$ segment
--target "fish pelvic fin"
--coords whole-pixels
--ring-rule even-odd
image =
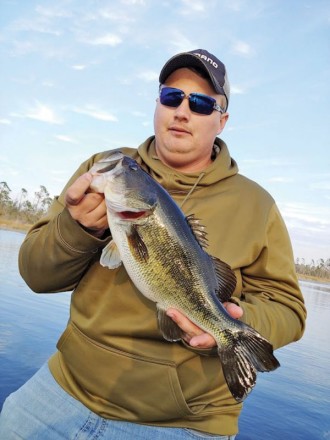
[[[227,343],[226,345],[218,348],[218,352],[222,365],[224,376],[230,391],[234,398],[240,402],[251,392],[256,383],[257,371],[263,372],[272,371],[280,366],[279,362],[273,354],[273,348],[271,344],[257,332],[245,324],[243,329],[234,333],[229,330],[223,330],[223,336]]]
[[[162,309],[157,305],[157,310],[158,326],[164,338],[168,341],[173,342],[181,340],[183,335],[183,331],[180,328],[170,317],[166,315],[166,311]]]
[[[127,232],[127,237],[129,246],[132,254],[138,261],[147,262],[149,258],[149,255],[147,247],[139,233],[136,225],[132,224],[132,225],[128,234]]]
[[[119,251],[114,241],[112,239],[109,244],[106,245],[102,251],[100,262],[101,265],[110,269],[114,269],[118,267],[122,264],[121,255],[120,257]]]

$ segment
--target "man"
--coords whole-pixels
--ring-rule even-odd
[[[238,430],[238,419],[242,405],[232,397],[225,382],[218,357],[214,355],[215,340],[176,310],[171,309],[166,312],[184,331],[185,336],[181,342],[169,343],[163,339],[157,327],[155,304],[147,300],[132,283],[123,267],[110,270],[99,265],[100,253],[110,238],[103,195],[90,192],[91,176],[87,170],[107,153],[99,153],[83,163],[54,202],[47,216],[37,223],[28,234],[21,248],[19,259],[21,274],[29,286],[36,292],[55,292],[73,290],[69,324],[57,344],[58,350],[44,367],[19,390],[7,399],[0,423],[0,438],[83,439],[87,438],[112,439],[171,439],[200,438],[233,439]],[[237,283],[232,302],[224,304],[232,317],[241,319],[256,329],[277,348],[300,338],[304,330],[305,311],[295,272],[290,241],[284,223],[271,196],[255,183],[238,174],[238,169],[224,142],[218,138],[228,120],[229,86],[225,67],[214,55],[200,49],[172,56],[160,72],[160,88],[154,118],[155,135],[146,140],[138,149],[121,148],[123,153],[132,157],[160,183],[167,189],[186,215],[195,214],[202,222],[208,233],[210,254],[228,263],[235,272]]]

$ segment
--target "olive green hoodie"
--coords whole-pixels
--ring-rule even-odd
[[[155,304],[144,297],[132,283],[123,267],[113,270],[102,267],[99,263],[100,253],[111,237],[99,239],[92,236],[72,219],[64,204],[64,193],[77,177],[90,169],[105,153],[97,154],[81,165],[50,209],[49,213],[30,230],[21,248],[19,258],[20,272],[27,283],[35,292],[55,292],[73,290],[69,324],[57,344],[58,351],[49,360],[50,369],[58,383],[69,393],[93,411],[106,418],[170,427],[184,427],[221,435],[236,434],[241,405],[234,400],[225,383],[219,359],[212,351],[194,349],[182,343],[171,343],[164,340],[157,327]],[[203,173],[183,174],[166,166],[157,158],[154,137],[150,137],[137,149],[122,148],[122,152],[133,157],[160,183],[167,189],[186,215],[195,214],[206,228],[209,240],[209,253],[228,263],[234,269],[238,284],[232,298],[245,310],[242,320],[255,328],[277,348],[300,338],[304,330],[305,311],[295,272],[290,241],[284,223],[272,197],[257,184],[238,174],[237,163],[230,157],[226,144],[217,138],[215,145],[216,157]]]

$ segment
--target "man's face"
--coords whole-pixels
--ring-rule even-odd
[[[188,99],[184,99],[182,103],[176,108],[162,105],[158,99],[155,111],[154,120],[154,125],[156,140],[156,149],[158,157],[167,165],[182,172],[190,173],[204,170],[211,162],[211,158],[212,150],[215,138],[223,129],[228,118],[228,113],[222,114],[217,111],[213,111],[210,115],[202,115],[191,111],[189,107],[189,103]],[[186,68],[182,68],[173,72],[167,79],[165,84],[166,86],[180,89],[187,95],[194,92],[206,94],[216,99],[217,103],[221,105],[220,96],[222,95],[217,95],[207,80],[201,77],[194,72]]]

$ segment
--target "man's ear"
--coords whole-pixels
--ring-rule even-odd
[[[229,117],[229,113],[227,112],[222,114],[221,113],[220,117],[219,132],[218,130],[217,135],[219,135],[223,130],[227,122]]]

